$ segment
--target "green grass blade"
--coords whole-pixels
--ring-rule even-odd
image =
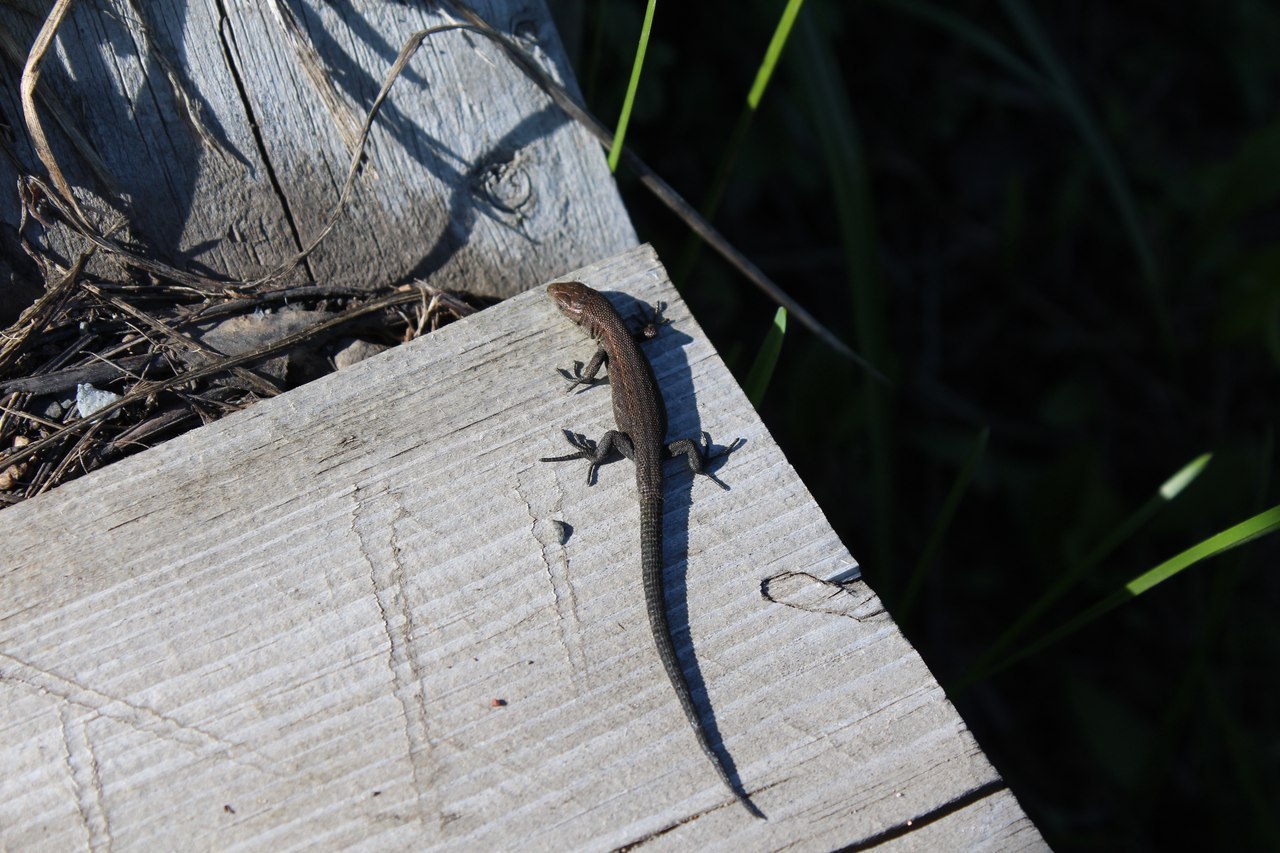
[[[954,481],[913,572],[895,615],[900,624],[909,621],[921,588],[935,561],[937,552],[945,538],[960,503],[985,452],[990,433],[990,427],[983,427],[961,470]]]
[[[1072,583],[1084,576],[1133,535],[1157,510],[1176,497],[1197,478],[1212,459],[1212,453],[1204,453],[1185,465],[1163,483],[1152,497],[1137,511],[1111,532],[1068,573],[1068,581]]]
[[[1200,543],[1128,582],[1123,588],[1129,597],[1136,597],[1198,562],[1209,558],[1280,529],[1280,504]]]
[[[1194,481],[1208,464],[1212,457],[1212,453],[1205,453],[1190,462],[1162,484],[1157,493],[1167,501],[1172,500]]]
[[[1186,464],[1160,486],[1155,494],[1107,535],[1081,560],[1066,571],[1032,604],[1005,631],[969,668],[958,681],[954,689],[962,690],[1006,667],[1011,661],[993,665],[1004,653],[1023,637],[1027,630],[1033,625],[1076,584],[1122,544],[1127,541],[1163,507],[1196,479],[1212,458],[1212,454],[1205,453]]]
[[[656,0],[648,0],[645,16],[622,109],[609,153],[608,162],[611,173],[615,173],[623,147],[625,136],[637,89],[651,32],[656,5]]]
[[[773,322],[747,376],[744,389],[752,405],[758,410],[765,395],[776,365],[786,330],[787,313],[785,308],[779,307],[775,314]]]
[[[747,98],[747,106],[752,111],[757,109],[764,92],[767,87],[782,51],[786,44],[793,25],[804,0],[788,0],[769,44],[762,62]]]
[[[1073,633],[1118,606],[1147,591],[1191,566],[1260,537],[1280,530],[1280,504],[1207,539],[1136,577],[1096,604],[1012,656],[1004,664],[992,670],[1002,669],[1035,654]]]

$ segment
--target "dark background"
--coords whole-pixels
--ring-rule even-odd
[[[1280,704],[1277,700],[1277,538],[1262,538],[1193,567],[1029,658],[965,689],[964,672],[1052,584],[1074,570],[1084,575],[1025,635],[1030,643],[1165,559],[1280,502],[1275,456],[1280,324],[1280,7],[1255,0],[1169,4],[807,2],[741,150],[715,221],[732,242],[893,381],[887,389],[819,343],[793,319],[761,413],[903,629],[913,641],[1037,826],[1055,849],[1280,848]],[[627,143],[695,206],[708,192],[784,3],[660,3]],[[689,266],[689,232],[625,172],[619,179],[641,239],[654,243],[687,301],[740,380],[746,377],[775,308],[709,250]],[[618,117],[645,3],[604,0],[559,17],[589,108],[609,125]],[[1195,483],[1131,530],[1115,536],[1177,470],[1207,451],[1214,456]],[[946,499],[973,452],[979,461],[949,525],[940,528]],[[1080,130],[1088,125],[1119,166],[1109,186],[1104,158]],[[1027,66],[1032,77],[976,46],[985,40]],[[1088,555],[1110,538],[1119,544],[1095,562]],[[1085,113],[1073,113],[1062,91],[1073,92]],[[925,543],[942,536],[931,561]]]

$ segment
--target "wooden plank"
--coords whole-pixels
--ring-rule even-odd
[[[678,436],[708,429],[718,444],[747,440],[717,471],[731,490],[671,470],[666,513],[671,613],[696,695],[704,696],[735,769],[769,820],[754,820],[728,795],[696,745],[652,649],[639,580],[633,475],[628,463],[605,466],[591,489],[581,466],[536,461],[563,449],[562,426],[597,436],[612,423],[607,388],[566,395],[555,368],[589,356],[591,344],[535,291],[6,510],[7,546],[0,560],[0,830],[8,847],[164,847],[178,837],[190,846],[336,846],[605,849],[646,841],[661,848],[720,847],[831,849],[928,817],[930,846],[1017,849],[1041,844],[924,665],[861,582],[832,583],[857,567],[676,294],[651,249],[643,247],[571,274],[597,288],[668,305],[669,326],[649,348]]]
[[[153,254],[183,268],[237,278],[253,278],[268,272],[319,233],[339,195],[352,153],[351,142],[400,48],[413,32],[450,21],[437,3],[363,3],[355,7],[316,0],[267,0],[251,3],[112,0],[74,4],[39,84],[41,115],[59,162],[84,201],[95,195],[126,216],[133,236]],[[479,36],[453,32],[431,36],[396,82],[369,139],[366,166],[345,217],[306,263],[311,278],[326,284],[372,287],[417,276],[447,288],[505,296],[562,271],[634,246],[637,241],[598,144],[562,114],[493,44]],[[473,5],[499,30],[515,37],[553,77],[572,87],[572,74],[542,0],[483,0]],[[17,79],[41,19],[0,3],[0,53],[0,123],[23,129]],[[19,216],[13,163],[0,155],[0,221],[16,226]],[[56,109],[103,162],[97,171],[57,123]],[[13,152],[27,173],[45,174],[20,131]],[[72,256],[85,244],[56,227],[48,238],[62,254]],[[321,75],[310,77],[298,63],[300,54],[314,54]],[[297,19],[299,38],[288,38],[288,18]]]

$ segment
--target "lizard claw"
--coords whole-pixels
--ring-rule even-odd
[[[717,458],[726,456],[745,445],[746,439],[738,437],[729,445],[721,450],[716,456]]]
[[[703,447],[703,461],[704,465],[713,461],[727,456],[745,444],[745,439],[738,437],[729,445],[713,453],[709,433],[703,431],[701,435]],[[708,470],[701,472],[724,490],[729,490],[729,486]]]
[[[588,469],[587,482],[589,486],[595,484],[597,471],[601,463],[597,459],[597,444],[583,435],[564,428],[562,431],[569,444],[575,448],[575,452],[561,456],[540,458],[540,462],[558,462],[579,459],[587,459],[592,462]]]
[[[740,437],[735,439],[731,444],[713,453],[710,435],[705,431],[701,433],[704,453],[704,460],[708,462],[717,459],[727,456],[744,445],[747,441]]]
[[[637,341],[642,342],[655,339],[658,335],[660,327],[671,322],[662,316],[666,308],[666,303],[659,302],[652,306],[644,306],[650,309],[649,315],[645,316],[644,312],[638,308],[631,318],[634,325],[633,336]]]
[[[538,461],[547,462],[556,462],[582,458],[593,458],[596,444],[584,436],[573,432],[567,429],[562,430],[567,441],[575,448],[576,452],[560,456],[542,458]]]
[[[570,380],[570,384],[564,389],[566,394],[571,392],[580,385],[590,385],[594,381],[585,379],[582,375],[584,364],[580,361],[574,361],[574,368],[572,372],[564,368],[559,368],[558,371],[563,378]]]
[[[595,455],[596,450],[596,442],[592,441],[581,434],[571,432],[570,430],[564,429],[564,434],[569,443],[580,451],[584,458]]]

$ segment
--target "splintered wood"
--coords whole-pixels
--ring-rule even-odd
[[[634,479],[627,465],[605,465],[594,488],[577,468],[536,462],[563,447],[562,427],[598,435],[613,421],[606,387],[568,395],[555,369],[590,355],[590,343],[560,317],[540,288],[2,512],[7,532],[0,573],[0,838],[8,849],[296,847],[606,849],[645,843],[663,848],[816,849],[875,842],[920,849],[1018,849],[1043,845],[922,662],[860,581],[845,580],[855,564],[674,291],[652,251],[644,247],[564,276],[634,301],[667,303],[671,324],[647,347],[671,414],[671,436],[709,431],[717,443],[746,440],[717,470],[728,492],[671,467],[666,496],[668,602],[684,667],[714,738],[768,820],[755,820],[736,804],[697,748],[652,647],[639,579]]]

